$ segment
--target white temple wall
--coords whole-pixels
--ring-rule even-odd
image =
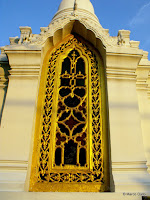
[[[30,148],[33,123],[35,107],[36,103],[36,99],[38,91],[38,78],[41,61],[41,52],[38,48],[34,51],[30,50],[23,51],[16,49],[18,50],[13,51],[9,49],[7,52],[9,63],[11,68],[10,72],[8,88],[4,107],[2,116],[0,132],[0,191],[24,191],[24,187],[27,171]]]
[[[136,90],[136,86],[135,81],[129,80],[122,80],[118,79],[118,80],[109,79],[108,82],[108,93],[109,103],[110,131],[111,143],[112,147],[111,151],[112,159],[113,162],[117,162],[136,161],[145,161],[143,142],[141,127],[139,109],[137,95]]]
[[[10,78],[6,101],[3,113],[2,122],[0,132],[0,190],[4,191],[7,190],[19,190],[24,191],[24,185],[26,177],[30,147],[32,129],[33,125],[33,121],[37,88],[38,80],[34,78],[33,79],[27,78]]]
[[[37,90],[37,79],[28,79],[20,78],[14,79],[16,78],[10,78],[6,101],[3,113],[1,128],[0,151],[0,159],[2,160],[6,159],[7,160],[22,160],[27,161],[28,159],[29,151],[29,147],[32,127],[33,125],[33,118],[34,114],[35,102]]]
[[[149,74],[150,68],[150,61],[148,61],[148,52],[144,51],[143,57],[139,64],[139,65],[136,71],[137,77],[137,81],[136,86],[137,84],[137,90],[139,106],[141,121],[142,134],[143,138],[145,153],[147,161],[148,171],[150,174],[150,148],[149,144],[150,138],[150,100],[150,72]]]
[[[150,139],[150,100],[148,98],[147,91],[143,90],[138,90],[139,107],[140,109],[141,123],[142,133],[144,145],[145,153],[147,161],[148,171],[150,174],[150,145],[149,147]]]
[[[108,79],[108,88],[109,110],[110,134],[111,147],[111,151],[112,171],[115,188],[115,192],[125,192],[123,191],[132,192],[148,192],[150,187],[149,182],[150,177],[147,171],[146,161],[142,133],[141,122],[138,102],[138,98],[136,90],[136,81],[128,79]],[[143,183],[145,183],[145,187],[143,187]]]

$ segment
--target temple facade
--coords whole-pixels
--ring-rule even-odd
[[[110,37],[108,29],[103,28],[94,12],[94,8],[89,0],[62,0],[57,12],[48,26],[40,28],[40,34],[33,34],[31,27],[20,27],[20,37],[10,37],[10,45],[1,47],[0,62],[0,185],[0,199],[45,199],[105,199],[125,199],[129,198],[142,200],[142,196],[150,196],[150,69],[150,62],[148,58],[148,52],[139,49],[139,41],[130,40],[130,30],[119,30],[117,37]],[[69,192],[80,192],[73,195]]]

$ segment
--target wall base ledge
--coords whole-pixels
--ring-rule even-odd
[[[43,193],[25,192],[0,192],[0,199],[5,200],[30,200],[53,200],[77,200],[75,199],[82,200],[92,200],[90,199],[97,200],[136,200],[142,200],[142,196],[150,196],[150,193],[141,194],[139,193],[110,193],[79,193],[61,193],[55,192]]]

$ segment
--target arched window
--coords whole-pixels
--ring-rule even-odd
[[[97,56],[98,54],[78,38],[78,39],[71,35],[60,44],[53,49],[47,56],[44,63],[42,71],[38,101],[35,131],[34,146],[32,160],[30,183],[30,191],[88,191],[95,192],[107,190],[108,186],[108,170],[104,169],[109,167],[104,165],[103,119],[101,97],[101,92],[100,67],[103,67],[101,59]]]
[[[57,114],[57,119],[55,145],[55,152],[61,149],[61,154],[55,153],[55,160],[54,166],[68,167],[71,165],[75,167],[82,167],[80,166],[86,167],[88,166],[87,153],[88,138],[87,131],[87,87],[85,82],[87,82],[87,73],[85,73],[85,64],[84,60],[77,49],[75,48],[69,52],[69,53],[62,63],[62,67],[60,77],[59,93],[58,97]],[[59,164],[55,162],[58,158],[61,162]],[[80,158],[82,155],[82,159]]]

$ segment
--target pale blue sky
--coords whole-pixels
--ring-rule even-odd
[[[140,48],[146,51],[150,51],[150,0],[91,0],[95,10],[95,12],[100,22],[103,27],[109,30],[111,36],[117,36],[118,30],[122,29],[131,30],[131,40],[140,41]],[[24,0],[26,1],[20,0],[0,0],[0,28],[1,26],[0,35],[0,46],[4,46],[9,44],[9,37],[20,36],[19,26],[31,26],[33,34],[37,34],[40,33],[40,28],[48,25],[56,12],[61,0]]]

